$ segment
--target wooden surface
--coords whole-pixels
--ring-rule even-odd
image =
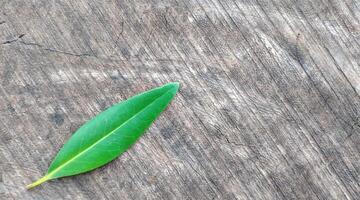
[[[172,199],[360,199],[360,30],[360,0],[193,0],[151,1],[42,0],[27,1],[17,0],[0,0],[0,7],[0,163],[0,199]],[[161,85],[171,81],[180,81],[181,89],[174,101],[136,145],[110,164],[87,174],[51,181],[29,191],[23,187],[42,176],[59,149],[79,126],[109,106],[147,89]]]

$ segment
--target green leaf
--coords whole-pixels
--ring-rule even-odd
[[[68,176],[84,173],[99,167],[109,162],[117,157],[133,145],[136,141],[168,105],[175,95],[179,87],[179,83],[169,83],[163,86],[153,89],[137,95],[113,106],[101,113],[78,129],[69,140],[61,149],[53,161],[45,175],[37,181],[27,186],[28,189],[36,186],[48,180]]]

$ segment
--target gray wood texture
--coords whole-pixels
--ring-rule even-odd
[[[360,0],[171,0],[139,0],[135,1],[113,0],[100,1],[92,0],[32,0],[0,0],[0,9],[0,199],[35,199],[39,200],[74,199],[340,199],[360,199],[360,44]],[[48,182],[32,190],[26,190],[25,186],[43,175],[59,149],[79,126],[109,106],[147,89],[161,85],[171,81],[180,81],[181,90],[169,107],[138,142],[118,159],[103,167],[89,173]]]

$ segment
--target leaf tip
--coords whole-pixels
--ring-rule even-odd
[[[179,86],[180,88],[180,83],[178,82],[169,82],[171,83],[166,84],[171,86],[175,88],[174,89],[178,90]]]
[[[30,189],[35,187],[47,181],[48,179],[49,181],[49,177],[47,175],[34,182],[26,186],[26,189]]]

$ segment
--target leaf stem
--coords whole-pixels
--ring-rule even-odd
[[[26,186],[26,189],[30,189],[39,185],[47,181],[48,179],[49,181],[49,175],[45,175],[45,176],[34,182]]]

